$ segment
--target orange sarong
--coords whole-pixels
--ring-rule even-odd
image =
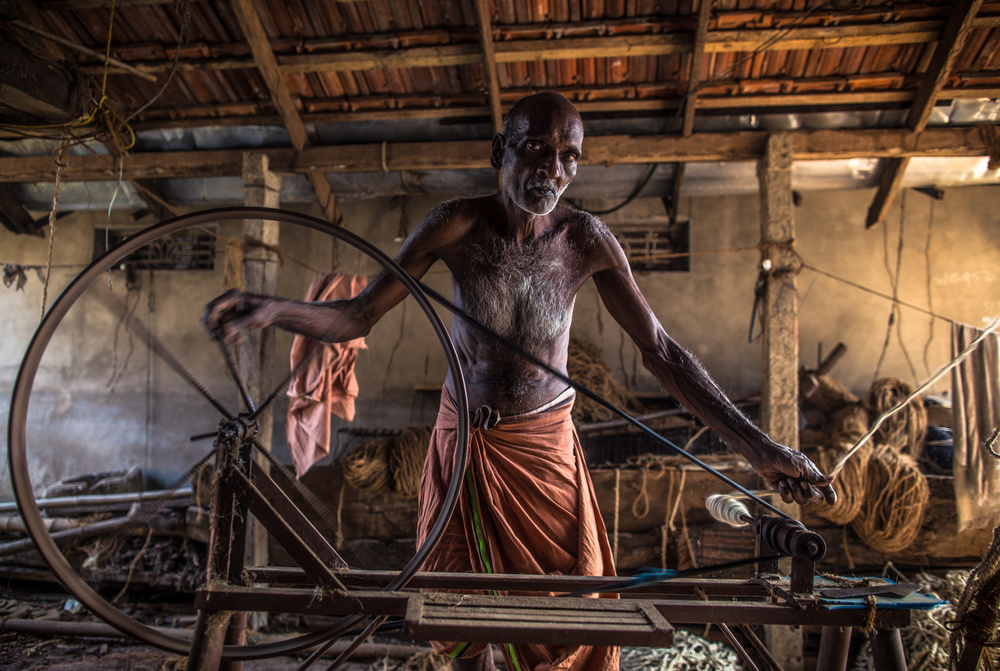
[[[463,494],[441,540],[422,567],[425,571],[610,576],[616,575],[607,534],[571,416],[572,398],[553,408],[501,419],[492,429],[471,427],[469,460]],[[445,390],[424,467],[420,494],[417,544],[422,544],[439,513],[454,467],[457,439],[457,417],[455,404]],[[508,668],[523,671],[617,671],[620,650],[614,647],[518,645],[502,645]],[[485,650],[485,644],[435,643],[437,651],[456,656],[471,656]],[[477,529],[473,508],[481,521]]]

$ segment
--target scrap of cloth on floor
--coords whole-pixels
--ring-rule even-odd
[[[612,552],[571,414],[573,399],[572,392],[552,406],[517,416],[505,417],[489,429],[473,426],[470,431],[470,447],[463,494],[440,542],[422,566],[427,571],[564,575],[615,576]],[[455,404],[445,389],[424,466],[419,503],[417,543],[422,544],[439,514],[452,475],[457,447],[457,417]],[[615,647],[519,645],[500,645],[509,670],[609,671],[618,670],[619,649]],[[485,651],[485,643],[435,642],[435,649],[447,655],[469,657]],[[477,415],[496,417],[484,407]]]
[[[291,349],[290,359],[292,371],[304,360],[309,359],[304,369],[292,378],[287,393],[290,399],[287,415],[287,439],[297,478],[303,476],[312,465],[330,453],[330,415],[334,414],[348,421],[354,420],[355,402],[359,389],[354,370],[359,349],[366,349],[363,337],[337,344],[330,344],[295,335]],[[316,273],[305,297],[305,301],[324,301],[353,298],[366,286],[367,278],[363,276],[325,273]],[[322,352],[313,354],[317,348],[322,348]]]

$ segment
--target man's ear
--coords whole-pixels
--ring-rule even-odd
[[[502,157],[505,149],[506,139],[502,133],[497,133],[492,142],[490,161],[492,167],[496,170],[500,170],[502,163]]]

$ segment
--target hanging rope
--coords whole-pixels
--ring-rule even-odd
[[[40,314],[40,321],[44,318],[47,305],[47,296],[51,278],[53,249],[56,227],[55,223],[57,218],[56,214],[59,196],[61,170],[66,164],[66,157],[67,145],[64,141],[53,153],[53,160],[56,165],[55,181],[52,204],[48,219],[49,230],[46,267]]]

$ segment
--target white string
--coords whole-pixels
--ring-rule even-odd
[[[736,528],[747,526],[752,516],[748,508],[739,500],[733,496],[724,494],[714,494],[707,497],[705,502],[710,515],[715,519]]]
[[[953,360],[935,373],[894,407],[886,411],[874,422],[866,433],[837,461],[829,475],[834,476],[838,475],[848,460],[863,446],[888,418],[900,411],[919,395],[942,377],[946,373],[957,366],[971,354],[988,335],[1000,327],[1000,315],[994,321]]]

